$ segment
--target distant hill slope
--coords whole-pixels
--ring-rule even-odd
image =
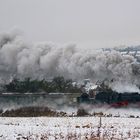
[[[133,56],[138,60],[136,61],[140,62],[140,45],[136,46],[123,46],[111,48],[104,48],[101,50],[106,51],[111,51],[115,50],[121,52],[121,54],[125,55],[129,55]]]

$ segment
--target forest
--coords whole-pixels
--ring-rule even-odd
[[[15,78],[10,82],[9,83],[4,85],[3,88],[4,91],[7,92],[20,93],[33,92],[31,93],[44,92],[48,93],[55,92],[70,93],[74,93],[81,92],[80,88],[76,85],[74,85],[72,80],[70,79],[64,79],[64,77],[60,77],[62,76],[58,77],[55,77],[51,80],[44,80],[46,79],[40,80],[36,80],[38,79],[33,80],[29,78],[25,78],[24,80],[20,80],[16,78]]]

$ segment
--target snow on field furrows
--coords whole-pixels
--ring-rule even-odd
[[[140,140],[140,118],[131,118],[111,117],[101,117],[101,121],[100,122],[100,117],[59,117],[49,117],[19,118],[1,117],[0,120],[0,140],[100,140]]]

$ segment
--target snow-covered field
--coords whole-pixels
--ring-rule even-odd
[[[46,117],[24,118],[11,118],[1,117],[0,120],[0,140],[57,140],[98,140],[96,139],[104,140],[108,139],[109,140],[133,140],[131,139],[139,140],[140,138],[140,118],[132,118],[110,117],[102,117],[100,122],[100,117],[63,117],[59,118],[51,117]]]

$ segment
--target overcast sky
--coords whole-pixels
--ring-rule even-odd
[[[35,42],[46,41],[51,41],[51,42],[64,44],[65,43],[75,43],[79,46],[84,47],[107,47],[121,45],[133,45],[140,44],[140,0],[0,0],[0,32],[9,31],[14,28],[19,29],[23,31],[25,36],[30,40]]]

